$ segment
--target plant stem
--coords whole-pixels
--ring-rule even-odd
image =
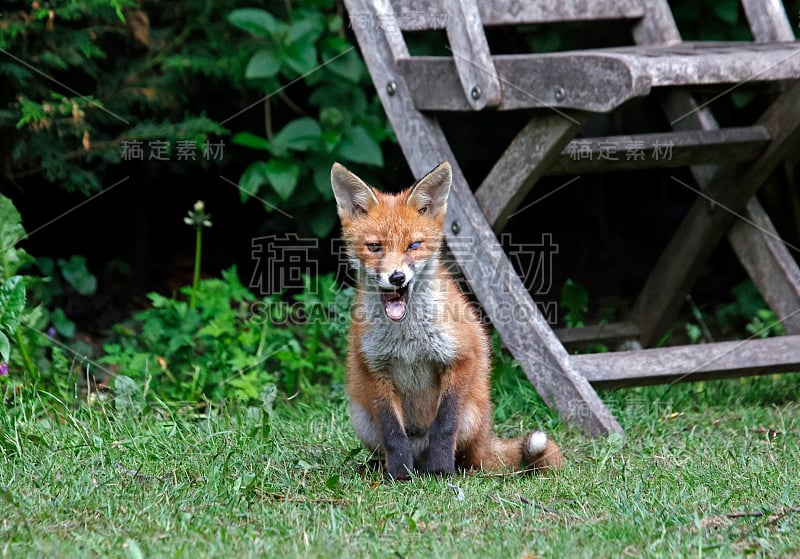
[[[38,370],[32,360],[22,337],[21,333],[18,329],[15,333],[15,337],[24,363],[30,374],[34,384],[38,381],[39,377]]]
[[[38,370],[31,358],[18,327],[14,335],[25,366],[28,370],[35,384],[39,378]],[[2,259],[3,274],[3,278],[9,278],[9,269],[8,260],[4,250],[0,255]],[[11,245],[12,249],[16,242]]]
[[[196,245],[193,277],[192,290],[190,300],[190,308],[195,308],[199,282],[202,247],[202,225],[199,223],[196,227]]]

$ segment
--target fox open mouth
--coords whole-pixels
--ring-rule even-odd
[[[404,317],[408,300],[408,286],[395,289],[381,289],[381,300],[384,306],[387,317],[395,321],[402,319]]]

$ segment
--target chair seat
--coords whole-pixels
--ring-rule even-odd
[[[653,87],[726,84],[799,79],[800,75],[800,42],[748,43],[715,43],[703,42],[674,45],[623,47],[541,54],[496,55],[492,57],[502,90],[502,99],[496,110],[548,107],[596,112],[610,112],[630,99],[647,95]],[[410,88],[417,110],[466,111],[472,110],[464,94],[453,57],[421,57],[400,58],[398,65]],[[463,55],[454,51],[455,58]]]

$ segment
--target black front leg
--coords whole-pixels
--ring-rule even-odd
[[[382,441],[386,456],[386,470],[390,477],[399,480],[408,480],[410,472],[414,470],[413,455],[410,442],[404,428],[389,406],[385,406],[379,411],[378,418],[380,425]]]
[[[453,474],[455,470],[455,442],[458,419],[458,400],[456,394],[449,389],[443,396],[435,419],[429,431],[429,443],[426,463],[424,468],[426,472],[438,474]]]

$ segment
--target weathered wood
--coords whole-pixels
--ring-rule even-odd
[[[742,212],[743,220],[735,220],[728,234],[728,239],[735,253],[772,309],[783,323],[789,333],[800,334],[800,316],[793,314],[800,306],[800,269],[785,245],[781,243],[777,232],[756,198],[752,198]],[[676,130],[683,131],[701,129],[711,131],[719,128],[708,107],[700,107],[688,92],[680,90],[669,90],[667,94],[662,96],[662,104],[666,114]],[[792,40],[793,36],[781,8],[776,11],[774,6],[765,6],[760,2],[745,1],[745,8],[750,19],[759,18],[759,22],[752,27],[755,41],[766,42],[780,40]],[[650,34],[640,37],[643,42],[658,42],[678,32],[673,23],[662,21],[660,25],[649,28]],[[702,191],[706,186],[718,169],[715,165],[693,165],[690,170]],[[666,298],[681,298],[684,293],[661,293]],[[661,322],[665,324],[672,320],[674,316],[664,318]],[[658,2],[662,7],[667,3]],[[649,320],[656,319],[650,315]]]
[[[501,99],[500,83],[492,61],[488,43],[485,35],[476,3],[471,0],[443,0],[447,15],[447,34],[464,98],[473,110],[477,110],[498,105]]]
[[[647,0],[647,11],[645,15],[636,25],[633,30],[634,41],[638,44],[651,45],[666,45],[678,43],[682,40],[670,8],[666,0]]]
[[[517,135],[493,167],[475,193],[475,197],[487,220],[498,234],[504,228],[509,216],[514,212],[522,201],[569,140],[574,137],[587,119],[587,114],[564,115],[553,112],[547,112],[532,119]]]
[[[549,175],[578,174],[636,170],[658,167],[682,167],[699,164],[729,164],[753,160],[769,141],[769,133],[761,126],[729,128],[723,130],[695,131],[585,138],[570,141],[562,152],[544,172]]]
[[[781,0],[741,0],[742,4],[754,38],[760,42],[794,41],[795,37],[783,6]]]
[[[774,43],[685,43],[670,46],[604,49],[540,54],[497,55],[492,57],[502,91],[502,102],[496,107],[500,110],[542,107],[550,107],[598,112],[609,112],[632,98],[649,94],[651,87],[727,84],[795,79],[800,73],[800,42],[778,42]],[[455,61],[450,57],[419,57],[399,60],[399,65],[412,91],[415,106],[420,110],[466,111],[472,108],[463,94]]]
[[[800,334],[800,315],[792,313],[800,307],[800,268],[786,245],[781,242],[779,234],[757,199],[753,197],[741,211],[741,219],[736,219],[727,234],[727,238],[738,258],[769,306],[783,323],[788,333]],[[697,110],[697,103],[683,91],[670,93],[664,106],[667,117],[671,120],[679,119],[675,128],[686,129],[693,126],[712,130],[718,126],[707,108]],[[706,185],[717,170],[715,166],[693,166],[691,170],[701,190],[705,191]],[[694,111],[688,119],[680,117]]]
[[[447,240],[465,276],[508,347],[548,405],[558,410],[562,417],[592,435],[620,432],[621,428],[586,380],[571,367],[568,355],[531,299],[482,214],[436,120],[417,111],[414,106],[408,86],[393,60],[391,49],[381,28],[365,27],[355,28],[355,33],[371,75],[377,84],[392,80],[397,84],[392,93],[379,86],[377,91],[413,173],[420,177],[444,159],[453,163],[453,180],[446,226]],[[344,0],[349,13],[362,13],[371,10],[367,0]],[[458,250],[463,239],[468,243],[469,250]]]
[[[797,101],[800,95],[800,82],[796,82],[787,93],[782,94],[758,121],[768,130],[773,140],[755,162],[746,166],[721,167],[708,184],[705,193],[717,203],[711,206],[704,197],[696,201],[661,256],[637,299],[630,317],[642,329],[642,343],[649,346],[666,329],[683,301],[683,296],[699,274],[717,243],[733,222],[734,216],[730,212],[740,212],[773,170],[800,142],[800,105]]]
[[[630,56],[641,66],[641,71],[649,76],[653,87],[685,85],[736,84],[748,82],[772,81],[796,78],[800,73],[800,43],[774,42],[769,43],[723,42],[685,42],[678,45],[664,46],[642,46],[607,49],[607,53],[615,53],[622,56]]]
[[[639,329],[635,324],[628,322],[620,322],[595,325],[578,328],[564,328],[555,330],[556,335],[568,351],[575,349],[579,349],[587,343],[599,343],[614,346],[627,341],[638,340],[639,334]]]
[[[752,197],[742,214],[750,223],[738,220],[731,229],[728,235],[729,240],[744,267],[770,307],[784,326],[787,332],[795,334],[800,333],[800,293],[800,268],[785,244],[781,241],[773,224],[757,199]]]
[[[629,58],[612,55],[586,55],[574,53],[568,57],[560,54],[530,55],[499,55],[491,57],[501,84],[502,98],[497,110],[545,107],[603,112],[610,111],[629,99],[647,94],[650,90],[649,78],[631,67]],[[399,61],[399,66],[411,90],[417,110],[469,111],[471,107],[464,98],[453,58],[443,57],[420,56]]]
[[[641,18],[645,13],[643,3],[638,0],[608,0],[604,1],[564,0],[557,2],[540,2],[521,0],[481,0],[476,3],[484,26],[512,25],[577,21],[633,19]],[[398,26],[405,31],[445,29],[448,18],[444,0],[416,0],[412,2],[405,0],[392,0]]]
[[[764,297],[790,334],[800,334],[800,313],[795,312],[800,306],[800,268],[785,244],[778,241],[778,235],[771,221],[757,200],[753,197],[744,209],[743,216],[749,221],[758,225],[757,229],[746,222],[736,222],[727,236],[735,252]],[[741,0],[755,40],[759,42],[794,41],[795,36],[780,0]]]
[[[702,345],[682,346],[632,351],[572,356],[572,362],[578,371],[597,388],[608,388],[705,380],[738,376],[784,372],[797,372],[800,361],[800,336],[782,336],[772,338],[725,342]]]

